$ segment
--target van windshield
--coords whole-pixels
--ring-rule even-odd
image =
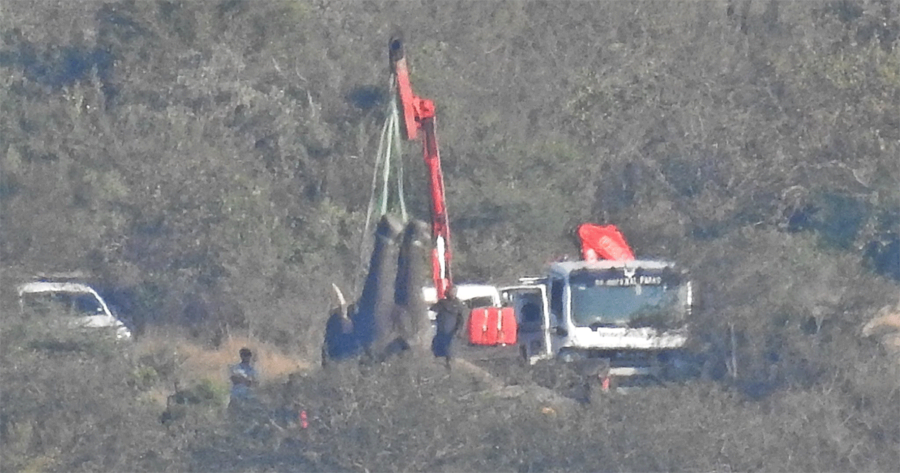
[[[79,317],[100,315],[104,313],[99,300],[91,293],[45,292],[39,293],[27,293],[22,295],[23,309],[32,313],[40,315],[66,315]]]

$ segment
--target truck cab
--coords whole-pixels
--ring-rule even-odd
[[[669,262],[653,260],[601,261],[566,261],[552,264],[544,277],[523,279],[521,285],[502,288],[503,293],[514,307],[519,327],[518,336],[520,352],[523,358],[532,365],[539,360],[558,358],[567,361],[589,358],[607,358],[610,362],[611,372],[618,375],[647,374],[667,354],[682,349],[687,341],[687,320],[692,304],[692,287],[686,273]]]

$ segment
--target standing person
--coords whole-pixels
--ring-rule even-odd
[[[245,412],[256,404],[252,389],[258,384],[258,375],[256,370],[252,363],[252,354],[251,350],[245,347],[240,349],[239,354],[241,360],[240,363],[233,365],[229,368],[229,375],[232,386],[230,395],[229,410],[233,412],[240,411]]]
[[[326,323],[324,342],[322,350],[322,358],[321,363],[324,368],[331,360],[338,361],[343,360],[358,354],[359,349],[359,345],[354,332],[352,317],[355,313],[355,304],[343,305],[333,309]]]
[[[452,356],[451,345],[456,334],[463,326],[465,322],[465,306],[457,297],[457,290],[455,286],[451,286],[446,293],[445,298],[440,300],[430,308],[436,313],[436,332],[432,342],[432,351],[435,357],[441,357],[445,358],[445,365],[448,371],[450,370],[450,364]]]

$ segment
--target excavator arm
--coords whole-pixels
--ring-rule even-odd
[[[396,82],[401,114],[401,128],[403,137],[408,140],[416,140],[422,134],[424,160],[429,174],[429,185],[431,196],[432,237],[434,246],[432,253],[433,278],[438,298],[442,299],[452,283],[451,272],[451,254],[449,220],[447,214],[443,178],[436,131],[435,107],[433,101],[416,96],[412,90],[402,37],[396,34],[389,42],[389,54],[392,76]]]

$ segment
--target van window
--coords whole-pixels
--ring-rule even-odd
[[[470,309],[486,307],[491,307],[495,306],[493,297],[487,296],[482,297],[477,297],[473,298],[463,301],[468,308]]]
[[[42,316],[52,315],[91,316],[103,314],[103,309],[96,297],[88,293],[39,292],[41,293],[27,293],[22,295],[23,310]]]
[[[74,308],[77,314],[86,315],[86,316],[103,314],[104,310],[98,299],[91,294],[73,294],[74,302]]]

